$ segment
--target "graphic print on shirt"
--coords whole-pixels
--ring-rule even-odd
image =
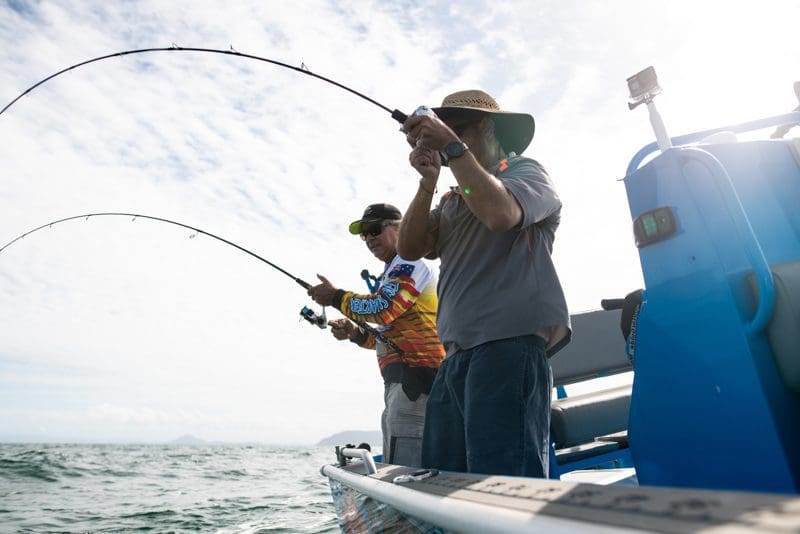
[[[365,295],[348,292],[343,297],[340,311],[349,318],[377,325],[376,329],[384,334],[403,351],[403,355],[379,340],[371,339],[367,343],[376,346],[380,368],[401,361],[413,366],[437,367],[445,354],[438,338],[435,325],[438,302],[436,292],[436,277],[424,260],[409,262],[396,255],[379,280],[379,286],[375,294]]]

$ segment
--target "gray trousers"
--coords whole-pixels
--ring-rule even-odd
[[[417,467],[421,466],[421,449],[426,407],[428,395],[422,393],[416,401],[409,400],[402,388],[402,384],[398,383],[385,384],[384,394],[385,406],[382,416],[383,454],[383,462],[406,466]]]

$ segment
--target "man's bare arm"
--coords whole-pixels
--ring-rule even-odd
[[[401,258],[411,261],[418,260],[434,251],[436,240],[436,231],[429,227],[429,213],[439,174],[441,163],[438,152],[429,149],[422,146],[416,146],[412,151],[409,157],[410,163],[421,175],[418,189],[403,217],[398,236],[397,250]]]

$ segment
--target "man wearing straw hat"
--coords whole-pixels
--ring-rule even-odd
[[[429,396],[423,441],[423,466],[457,471],[542,477],[548,476],[549,429],[552,376],[547,358],[569,342],[570,324],[566,302],[551,256],[555,233],[560,221],[561,202],[545,169],[536,161],[520,156],[532,140],[535,124],[532,115],[502,111],[494,99],[483,91],[469,90],[448,95],[434,114],[409,117],[404,126],[411,149],[410,164],[422,177],[399,230],[398,253],[410,261],[424,256],[440,258],[438,331],[447,353]],[[448,165],[458,184],[430,210],[442,164]]]

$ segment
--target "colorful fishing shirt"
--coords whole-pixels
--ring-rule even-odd
[[[375,346],[381,371],[390,364],[401,362],[413,367],[439,367],[446,353],[438,337],[436,327],[438,300],[436,289],[437,277],[425,260],[407,261],[396,255],[386,268],[379,281],[379,286],[374,294],[360,294],[345,291],[338,306],[340,310],[347,318],[377,325],[375,329],[400,348],[403,354],[371,333],[360,346],[370,348]]]

